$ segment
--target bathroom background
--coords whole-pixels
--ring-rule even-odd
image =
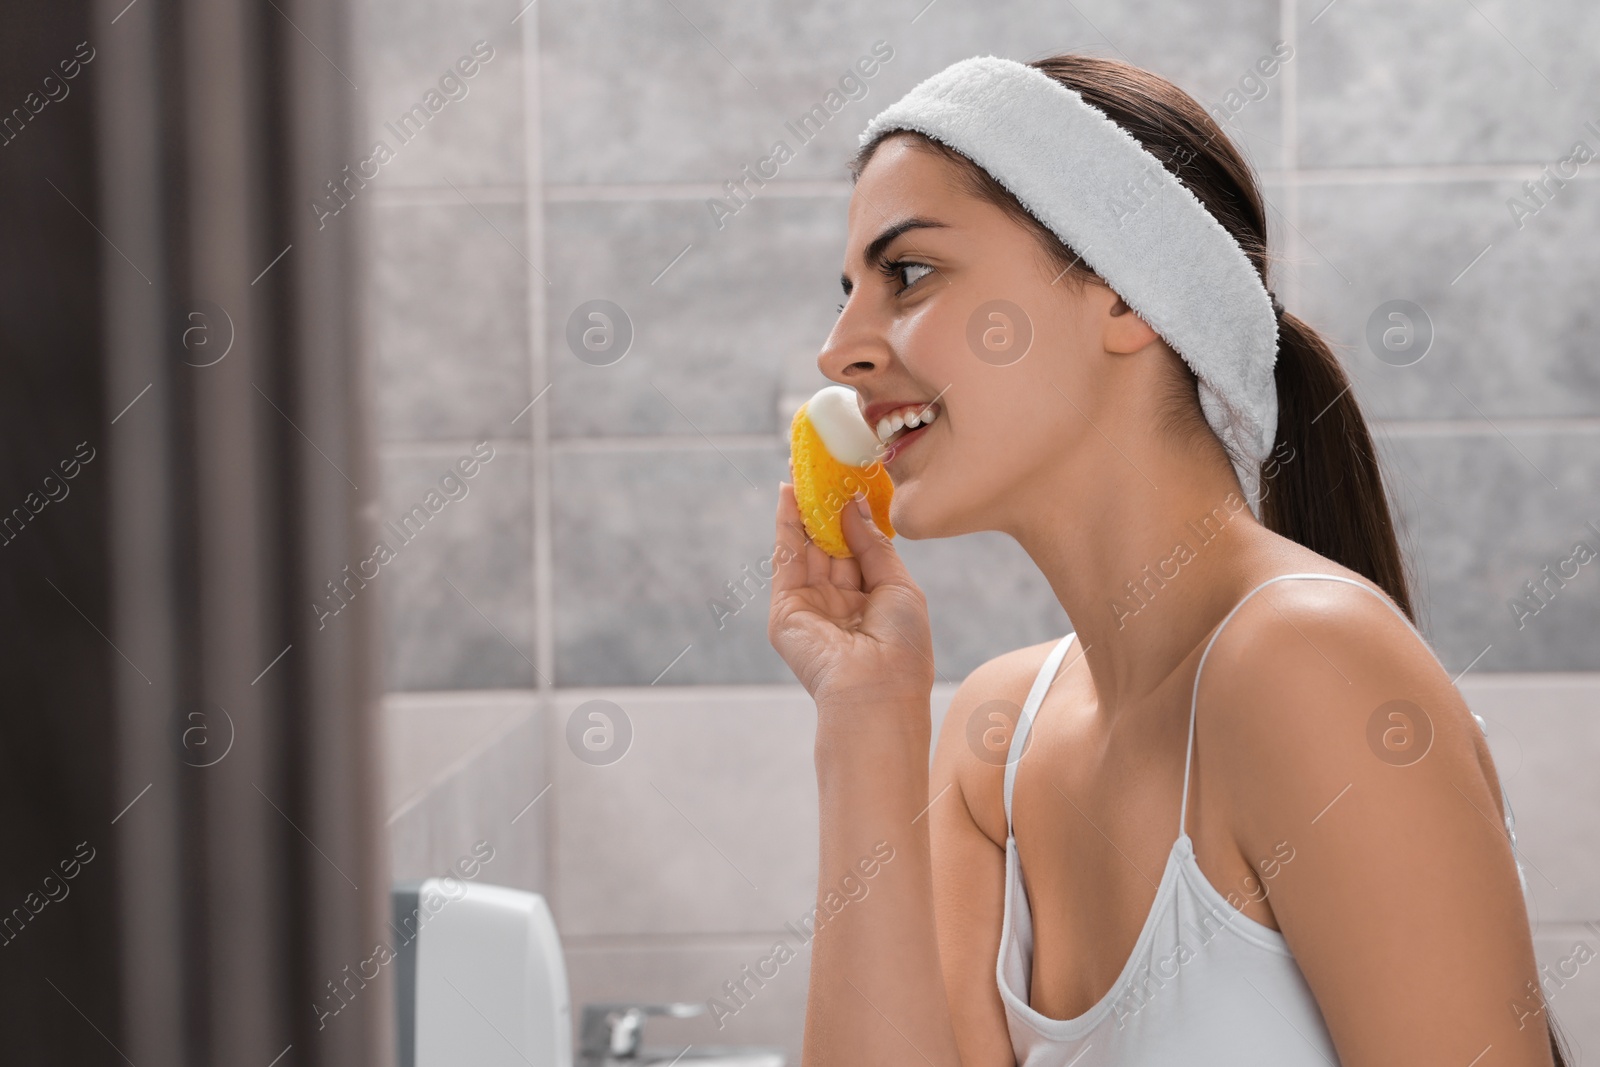
[[[575,1016],[586,1001],[724,1001],[728,1017],[650,1021],[648,1043],[778,1044],[798,1064],[807,984],[804,952],[741,1004],[723,990],[814,904],[817,847],[811,704],[766,641],[764,579],[790,414],[823,380],[813,362],[835,313],[850,190],[843,165],[866,119],[927,75],[964,56],[990,52],[1024,61],[1066,49],[1128,59],[1173,79],[1224,120],[1265,181],[1282,302],[1336,341],[1380,442],[1431,641],[1481,716],[1516,814],[1550,1003],[1576,1050],[1600,1050],[1600,979],[1577,946],[1600,948],[1600,715],[1600,567],[1576,547],[1600,550],[1600,367],[1594,348],[1600,280],[1600,168],[1575,147],[1600,152],[1600,8],[1570,0],[1530,6],[1495,0],[1393,5],[1364,0],[1173,2],[710,3],[705,0],[403,0],[358,4],[360,143],[384,142],[375,178],[324,199],[325,226],[359,196],[369,212],[366,301],[384,519],[397,524],[437,486],[449,498],[369,585],[383,606],[388,850],[395,879],[439,874],[485,839],[495,851],[481,878],[545,894],[564,938]],[[1003,536],[897,544],[930,599],[939,674],[936,717],[965,673],[993,655],[1065,633],[1071,626],[1030,561]],[[1383,341],[1398,309],[1415,332]],[[599,321],[616,331],[585,348],[583,332]],[[472,478],[451,477],[458,460],[477,458]]]

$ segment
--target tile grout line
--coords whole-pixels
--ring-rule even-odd
[[[1378,164],[1369,166],[1261,168],[1257,172],[1263,186],[1291,189],[1318,186],[1392,186],[1437,183],[1512,182],[1536,177],[1547,162],[1522,160],[1485,163],[1426,164]],[[695,202],[725,194],[725,190],[709,182],[665,182],[558,184],[544,186],[540,196],[544,203],[635,203],[681,201]],[[462,206],[459,192],[447,186],[421,185],[373,189],[373,199],[378,207],[419,206]],[[847,181],[779,179],[768,182],[762,196],[777,199],[848,199],[852,189]],[[474,203],[521,204],[528,198],[525,186],[460,186],[474,194]],[[1298,129],[1298,92],[1290,104],[1288,82],[1299,80],[1292,61],[1284,67],[1285,89],[1284,117],[1280,117],[1280,133],[1292,122]],[[1600,173],[1584,168],[1565,181],[1581,183],[1600,181]],[[1283,154],[1298,153],[1297,140],[1283,145]]]
[[[725,188],[712,182],[683,181],[679,182],[653,182],[606,182],[555,184],[546,187],[544,194],[548,202],[578,202],[654,200],[684,200],[697,201],[723,198],[728,194]],[[849,199],[854,186],[845,179],[783,179],[768,181],[762,190],[762,196],[783,199]]]
[[[756,929],[733,931],[680,931],[657,933],[630,931],[563,935],[563,944],[577,951],[599,952],[612,951],[666,951],[688,949],[714,950],[742,946],[752,942],[763,944],[775,934],[781,936],[787,932],[782,927],[771,930]],[[1532,932],[1534,937],[1560,938],[1594,936],[1585,920],[1561,920],[1537,923]]]
[[[521,26],[523,87],[525,215],[529,254],[536,267],[527,277],[530,395],[536,398],[551,383],[549,354],[546,347],[548,304],[545,244],[545,209],[542,162],[541,36],[538,31],[544,7],[530,11]],[[546,783],[555,781],[554,728],[550,721],[553,669],[553,562],[551,553],[552,505],[550,438],[551,402],[535,404],[529,412],[532,543],[534,644],[536,711],[540,749],[539,764]],[[563,913],[559,897],[555,847],[559,790],[540,813],[543,894],[557,922]]]
[[[531,441],[526,437],[502,437],[491,435],[474,437],[419,438],[378,441],[376,447],[381,456],[387,458],[441,456],[447,453],[471,451],[474,446],[485,441],[496,449],[527,454],[531,451]]]
[[[497,183],[478,185],[462,182],[453,189],[447,185],[424,184],[420,185],[399,185],[373,189],[372,198],[378,206],[389,207],[446,205],[463,208],[461,192],[471,192],[473,204],[518,204],[523,202],[527,193],[526,184],[508,185]]]
[[[803,707],[810,698],[799,682],[793,681],[716,681],[685,683],[681,685],[638,683],[580,683],[554,687],[548,691],[555,699],[574,704],[597,698],[616,700],[658,700],[663,705],[688,704],[700,711],[707,699],[722,698],[732,701],[766,701],[794,697]],[[538,700],[540,690],[442,690],[400,690],[387,693],[385,707],[425,714],[451,714],[460,703],[516,710],[517,702]],[[1474,671],[1458,685],[1467,693],[1500,693],[1509,688],[1521,692],[1541,687],[1600,689],[1600,670],[1526,670],[1500,671]],[[936,682],[932,691],[952,697],[960,682]],[[487,693],[493,700],[481,699]]]
[[[1496,416],[1492,425],[1479,418],[1387,419],[1369,419],[1368,424],[1372,431],[1396,438],[1436,437],[1454,435],[1470,437],[1495,436],[1501,432],[1543,434],[1580,433],[1600,431],[1600,416],[1551,416],[1505,417]]]
[[[655,434],[546,437],[541,448],[549,458],[577,455],[609,455],[667,450],[697,452],[716,448],[787,449],[787,434],[775,431],[762,433]],[[1524,434],[1600,433],[1600,416],[1546,416],[1496,417],[1493,427],[1476,418],[1368,419],[1372,433],[1398,439],[1450,436],[1476,437],[1497,436],[1499,431]],[[435,455],[469,450],[475,441],[467,439],[440,439],[428,441],[397,441],[380,443],[378,447],[381,458]],[[527,441],[490,439],[498,447],[523,450],[532,455],[533,448]],[[531,688],[540,688],[537,680]]]
[[[535,9],[523,23],[524,126],[529,238],[529,251],[539,271],[530,278],[529,316],[530,396],[538,396],[550,381],[550,359],[546,344],[548,304],[542,173],[542,96],[540,85],[539,18],[543,9]],[[552,561],[549,550],[552,525],[549,446],[551,402],[535,404],[529,412],[531,438],[534,517],[535,660],[540,674],[533,685],[545,691],[553,668],[551,601]]]
[[[442,767],[435,770],[431,779],[399,800],[395,808],[386,815],[386,827],[392,825],[449,784],[464,770],[508,738],[513,732],[527,724],[530,717],[537,720],[538,708],[536,699],[531,705],[525,704],[507,720],[503,720],[474,740],[471,745]],[[460,690],[448,691],[457,694]]]
[[[1409,185],[1431,183],[1459,183],[1525,180],[1538,175],[1548,163],[1522,161],[1517,162],[1331,167],[1298,167],[1291,173],[1269,172],[1263,177],[1269,184],[1278,183],[1300,186],[1331,185]],[[1600,180],[1600,176],[1580,169],[1574,176],[1562,180],[1581,182]]]
[[[1301,184],[1298,180],[1298,63],[1291,63],[1284,67],[1283,101],[1280,110],[1281,169],[1288,179],[1285,188],[1285,214],[1290,224],[1290,231],[1283,236],[1293,254],[1287,262],[1297,264],[1303,251],[1296,237],[1300,223]],[[1281,0],[1279,12],[1279,31],[1291,49],[1293,60],[1300,60],[1300,43],[1297,32],[1296,0]],[[1280,294],[1279,299],[1287,308],[1298,309],[1302,306],[1302,281],[1300,269],[1295,266],[1287,280],[1287,293]]]
[[[730,931],[677,931],[659,934],[643,932],[594,933],[562,935],[563,948],[570,944],[574,950],[594,953],[617,951],[627,952],[721,950],[754,945],[764,949],[771,946],[773,937],[794,937],[794,932],[780,925],[773,928]],[[797,911],[804,909],[803,903]]]

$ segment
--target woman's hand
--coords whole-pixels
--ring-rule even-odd
[[[843,536],[854,557],[835,560],[809,539],[804,527],[791,483],[780,483],[768,634],[771,643],[819,706],[925,705],[935,678],[930,628],[925,596],[911,578],[891,542],[864,513],[865,499],[846,504],[842,518]]]

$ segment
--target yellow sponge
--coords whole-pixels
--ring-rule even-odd
[[[855,391],[842,386],[826,386],[795,412],[791,426],[791,466],[797,504],[807,531],[813,541],[834,559],[853,556],[843,538],[841,514],[856,493],[865,493],[876,525],[888,538],[896,536],[888,515],[894,485],[876,454],[881,450],[875,434],[860,416]]]

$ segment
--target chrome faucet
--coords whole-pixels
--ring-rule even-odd
[[[643,1026],[647,1016],[660,1015],[676,1018],[687,1018],[706,1013],[706,1005],[698,1003],[637,1004],[633,1003],[599,1003],[585,1005],[582,1016],[580,1040],[580,1054],[584,1064],[597,1064],[612,1060],[637,1059],[640,1049]]]

